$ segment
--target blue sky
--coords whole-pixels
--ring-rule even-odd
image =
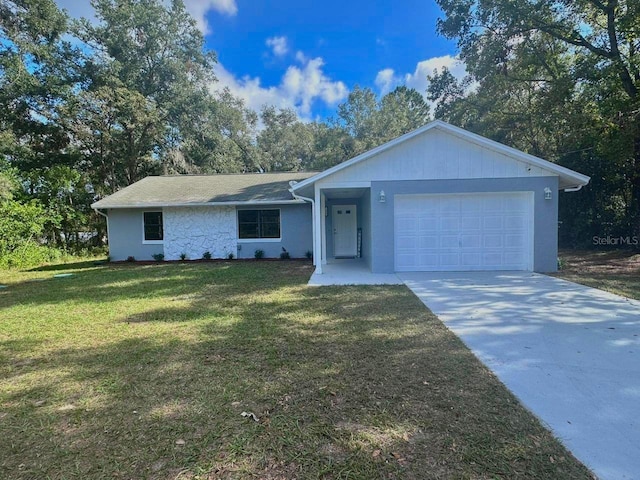
[[[455,44],[436,34],[436,20],[442,14],[434,0],[380,1],[344,0],[279,0],[185,0],[186,7],[196,19],[205,36],[207,47],[217,52],[219,61],[216,71],[219,81],[212,88],[217,89],[225,87],[244,99],[248,106],[257,110],[264,104],[293,108],[302,119],[324,118],[333,115],[338,104],[343,101],[356,84],[373,88],[380,95],[401,84],[415,88],[423,94],[427,84],[426,76],[436,68],[448,66],[456,76],[464,75],[464,66],[455,60]],[[92,16],[89,0],[56,0],[60,6],[67,9],[72,16]]]

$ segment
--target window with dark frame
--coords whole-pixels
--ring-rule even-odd
[[[144,241],[163,241],[163,221],[162,212],[144,212],[143,216],[144,222]]]
[[[239,239],[261,239],[280,238],[280,209],[266,209],[264,210],[238,210],[238,231]]]

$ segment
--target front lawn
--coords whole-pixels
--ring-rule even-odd
[[[562,268],[555,276],[577,283],[611,292],[620,295],[640,300],[640,254],[636,251],[619,249],[619,250],[602,251],[588,250],[564,250],[559,253]]]
[[[152,478],[156,479],[227,478],[285,479],[301,478],[356,479],[395,478],[400,479],[591,478],[590,474],[529,414],[484,366],[403,286],[311,288],[305,285],[312,269],[306,262],[251,262],[102,266],[87,264],[9,275],[0,281],[10,286],[0,291],[0,478],[25,479]],[[75,274],[68,278],[52,278],[65,271]],[[241,416],[241,412],[252,412],[259,421]]]

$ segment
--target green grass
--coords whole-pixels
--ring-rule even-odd
[[[89,262],[28,272],[10,272],[0,280],[10,287],[0,291],[0,478],[31,479],[143,478],[164,479],[261,478],[396,479],[591,478],[589,473],[527,412],[489,371],[403,286],[306,288],[311,266],[302,262],[218,263],[96,266]],[[260,422],[242,417],[241,412],[254,412]],[[54,273],[74,272],[71,278],[55,279]]]

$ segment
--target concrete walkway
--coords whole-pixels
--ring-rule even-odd
[[[322,266],[323,272],[322,274],[313,273],[307,285],[314,286],[347,285],[384,285],[403,284],[403,281],[395,274],[376,274],[371,272],[367,264],[361,259],[338,259]]]
[[[602,480],[640,479],[640,318],[640,302],[543,275],[519,272],[484,273],[415,273],[399,274],[409,288],[477,355],[526,406],[538,416],[571,451]]]

